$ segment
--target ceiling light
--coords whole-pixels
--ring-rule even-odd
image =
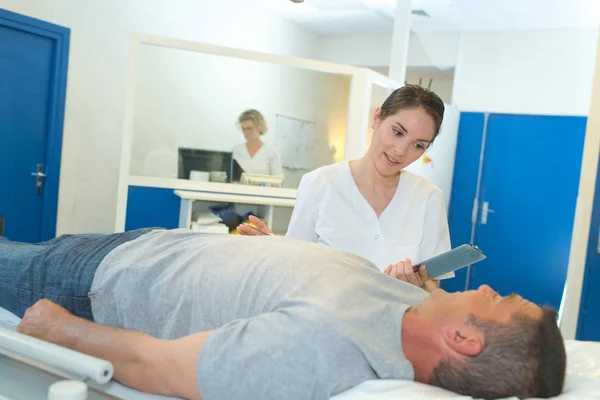
[[[266,7],[273,12],[280,15],[294,15],[310,13],[315,11],[315,7],[309,2],[305,2],[304,0],[292,0],[288,1],[278,0],[261,0],[261,6]]]

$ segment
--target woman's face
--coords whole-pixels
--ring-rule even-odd
[[[434,121],[426,112],[418,108],[400,110],[395,114],[389,116],[380,121],[381,108],[378,108],[373,116],[372,125],[374,130],[370,147],[367,154],[373,161],[378,172],[384,176],[391,176],[396,175],[404,168],[422,156],[434,138],[436,129]]]
[[[260,135],[258,128],[257,128],[255,123],[251,120],[247,120],[240,123],[240,127],[247,141],[251,141],[259,139]]]

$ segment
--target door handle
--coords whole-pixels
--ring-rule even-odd
[[[480,223],[483,224],[487,224],[488,216],[489,213],[494,213],[495,211],[489,208],[489,202],[485,201],[486,202],[482,202],[481,218]]]
[[[36,193],[37,195],[41,195],[43,184],[44,179],[45,179],[47,174],[43,173],[43,164],[37,164],[37,171],[32,173],[31,174],[31,175],[36,177]]]

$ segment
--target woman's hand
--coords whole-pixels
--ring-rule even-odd
[[[249,217],[250,222],[254,224],[258,230],[264,232],[264,234],[249,226],[241,224],[237,227],[237,231],[242,235],[253,236],[261,236],[265,234],[269,235],[273,235],[273,233],[269,227],[259,218],[254,216]]]
[[[401,261],[396,264],[388,266],[384,271],[385,274],[389,276],[409,283],[431,292],[433,290],[437,287],[437,281],[432,280],[426,269],[425,265],[421,265],[417,273],[414,272],[412,263],[409,257],[405,261]]]

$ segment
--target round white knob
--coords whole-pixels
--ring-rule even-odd
[[[49,387],[48,396],[48,400],[87,400],[87,395],[88,389],[87,384],[79,381],[60,381],[53,384]]]

